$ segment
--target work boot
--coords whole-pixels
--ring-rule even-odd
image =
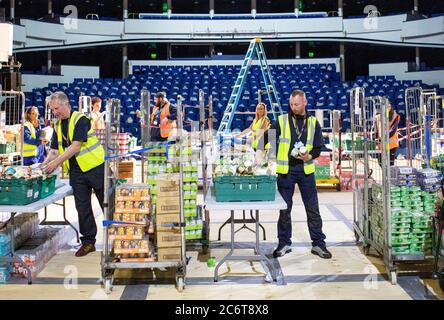
[[[79,249],[75,254],[76,257],[82,257],[88,254],[89,253],[96,251],[94,244],[82,244],[82,245]]]
[[[315,255],[317,255],[324,259],[328,259],[332,258],[332,254],[328,251],[326,247],[314,246],[316,247],[312,247],[311,253]]]
[[[288,253],[290,253],[292,250],[290,246],[286,245],[281,245],[279,244],[277,248],[274,250],[273,255],[274,258],[281,257]]]

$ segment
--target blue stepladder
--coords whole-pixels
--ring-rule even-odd
[[[229,133],[231,125],[233,120],[241,97],[248,73],[254,58],[257,57],[259,63],[267,93],[270,104],[271,111],[274,119],[276,121],[279,114],[283,114],[279,98],[269,66],[266,57],[261,38],[256,38],[251,41],[234,86],[225,111],[222,118],[217,132],[219,135],[223,133]]]

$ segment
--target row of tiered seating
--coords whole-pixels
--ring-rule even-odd
[[[69,98],[71,106],[77,108],[80,95],[98,96],[103,99],[112,98],[120,99],[122,103],[121,125],[123,130],[139,137],[139,127],[132,124],[139,121],[135,114],[140,104],[140,90],[145,89],[153,93],[165,91],[170,102],[175,103],[177,95],[181,95],[184,99],[184,104],[188,106],[198,106],[199,89],[203,90],[207,99],[210,94],[213,99],[213,115],[214,128],[217,129],[230,96],[232,88],[240,70],[240,66],[134,66],[132,75],[124,79],[76,79],[71,83],[50,83],[47,88],[35,89],[26,95],[26,105],[36,105],[43,115],[44,98],[52,92],[60,90],[66,92]],[[404,114],[405,104],[404,97],[405,89],[414,86],[421,86],[425,88],[434,88],[419,81],[399,81],[393,76],[358,76],[355,81],[341,82],[335,64],[281,64],[270,67],[281,102],[283,110],[289,110],[289,97],[292,90],[301,89],[306,92],[309,105],[309,109],[341,110],[344,130],[350,129],[350,123],[349,92],[352,87],[361,86],[365,88],[367,96],[378,95],[384,95],[388,97],[400,114]],[[254,112],[258,99],[258,90],[264,88],[261,71],[258,66],[252,66],[245,84],[244,91],[237,110]],[[250,125],[253,115],[236,115],[232,127],[242,130]],[[184,115],[186,120],[198,121],[199,116],[197,108],[187,107]],[[262,100],[268,101],[267,96],[263,95]],[[328,123],[327,114],[324,122]]]

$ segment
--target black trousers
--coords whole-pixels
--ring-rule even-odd
[[[86,172],[82,172],[79,168],[74,168],[70,174],[70,184],[73,189],[75,204],[78,214],[81,239],[82,244],[95,244],[96,240],[97,228],[94,215],[92,208],[92,191],[94,191],[101,207],[103,211],[104,189],[104,164],[101,165]]]
[[[315,178],[315,174],[306,175],[303,170],[302,166],[299,167],[290,167],[288,174],[279,174],[277,180],[278,190],[287,205],[287,210],[281,210],[278,222],[278,233],[279,245],[291,245],[292,229],[291,213],[293,204],[293,200],[295,185],[298,184],[305,209],[307,218],[307,223],[311,240],[312,240],[312,246],[326,247],[325,241],[326,237],[322,229],[323,224],[319,209],[319,206]]]
[[[395,160],[396,160],[397,150],[399,148],[392,148],[394,149],[390,149],[389,158],[390,156],[390,166],[394,166]],[[378,154],[378,162],[381,167],[382,165],[382,155],[380,154]]]

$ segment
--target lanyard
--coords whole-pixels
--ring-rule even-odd
[[[297,138],[297,139],[299,142],[306,126],[307,122],[307,118],[304,118],[304,122],[301,130],[299,133],[299,127],[298,129],[297,121],[295,117],[293,117],[293,121],[296,132]]]
[[[69,127],[70,117],[68,120],[67,131],[67,135],[68,137],[67,137],[63,134],[63,130],[62,121],[61,119],[59,126],[60,124],[60,131],[62,135],[63,140],[66,142],[67,146],[71,145],[70,144],[70,142],[68,138],[69,137]]]

